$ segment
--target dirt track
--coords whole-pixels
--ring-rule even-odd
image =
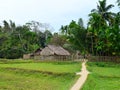
[[[87,70],[85,65],[86,61],[85,60],[82,64],[82,67],[81,72],[75,74],[80,75],[80,77],[70,90],[80,90],[80,89],[85,82],[89,73],[88,70]]]

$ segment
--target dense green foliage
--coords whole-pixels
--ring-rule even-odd
[[[114,5],[112,4],[107,5],[107,1],[105,0],[99,0],[97,4],[97,8],[92,10],[88,16],[89,16],[87,27],[85,27],[83,21],[81,17],[78,21],[79,22],[77,22],[73,20],[70,23],[70,24],[64,26],[62,25],[60,29],[60,32],[62,33],[55,33],[53,36],[49,30],[49,25],[45,24],[46,23],[41,23],[34,21],[29,22],[24,25],[20,26],[16,26],[14,22],[10,21],[8,24],[8,22],[4,20],[3,23],[4,24],[0,26],[0,58],[20,58],[26,53],[31,53],[35,51],[36,49],[45,47],[47,44],[51,44],[60,45],[64,47],[70,51],[75,52],[76,50],[81,52],[81,53],[85,55],[86,54],[99,55],[104,56],[108,55],[109,56],[119,56],[120,54],[119,49],[120,51],[120,11],[119,11],[115,13],[110,11],[113,7],[114,9]],[[117,0],[117,4],[119,8],[120,5],[120,0]]]
[[[87,53],[94,55],[100,55],[104,56],[106,55],[119,56],[120,54],[119,49],[120,51],[120,13],[119,11],[116,13],[110,11],[114,6],[113,4],[107,5],[107,1],[105,0],[100,0],[97,5],[97,9],[93,9],[89,15],[88,25],[86,30],[84,26],[83,27],[83,22],[81,18],[78,22],[77,24],[75,21],[70,22],[70,24],[65,26],[62,26],[61,29],[61,33],[67,36],[67,39],[70,44],[78,50],[82,52]],[[119,2],[119,0],[118,0],[118,4]]]
[[[0,62],[0,78],[1,76],[0,85],[0,90],[69,90],[71,87],[75,82],[78,78],[75,74],[76,71],[80,71],[81,65],[81,63],[75,62],[43,62],[35,61],[25,60],[27,61],[19,60],[3,60],[1,61]],[[19,65],[19,69],[18,67]],[[8,64],[5,64],[6,63]]]
[[[3,21],[3,26],[0,26],[0,58],[19,58],[23,56],[23,54],[28,53],[34,52],[37,49],[41,47],[45,47],[46,43],[48,43],[50,38],[52,37],[52,35],[50,31],[46,30],[45,32],[41,32],[38,27],[37,29],[36,27],[40,26],[38,25],[33,25],[39,22],[33,22],[33,21],[28,24],[28,23],[22,26],[16,26],[14,22],[10,21],[10,23],[6,22],[8,21]]]
[[[85,43],[86,39],[86,34],[87,32],[83,25],[83,22],[81,18],[80,18],[77,24],[75,21],[70,22],[70,24],[65,26],[62,26],[61,29],[62,34],[66,36],[66,38],[68,41],[71,46],[72,44],[73,49],[77,50],[81,50],[84,54],[86,47],[86,41]]]
[[[85,84],[84,84],[82,89],[80,90],[118,90],[120,89],[119,85],[120,87],[120,64],[113,63],[107,62],[109,63],[101,62],[88,62],[87,65],[88,65],[87,67],[90,72],[90,73]]]
[[[112,4],[108,5],[106,5],[106,0],[102,0],[104,1],[99,1],[99,4],[97,5],[97,9],[93,9],[91,12],[91,14],[89,14],[90,18],[88,25],[88,38],[91,38],[91,42],[89,47],[91,47],[91,51],[90,52],[95,55],[95,54],[104,55],[120,55],[119,51],[120,49],[120,26],[119,28],[120,24],[120,15],[118,11],[118,13],[114,13],[109,11],[113,6]]]

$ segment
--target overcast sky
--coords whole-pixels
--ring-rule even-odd
[[[92,9],[96,8],[96,7],[98,0],[0,0],[0,23],[4,20],[10,20],[14,21],[17,25],[22,25],[29,21],[34,20],[34,21],[38,21],[42,23],[49,23],[55,30],[54,32],[59,30],[60,26],[63,25],[69,24],[71,20],[76,20],[76,22],[79,18],[83,18],[83,19],[86,23],[88,19],[88,15]],[[116,0],[107,0],[107,4],[111,4],[109,3],[115,4]],[[116,7],[112,10],[116,12],[118,11],[118,7]]]

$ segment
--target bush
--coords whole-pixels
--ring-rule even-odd
[[[0,58],[12,59],[16,59],[22,57],[24,52],[22,51],[24,50],[19,49],[9,48],[7,49],[1,50],[0,53]]]

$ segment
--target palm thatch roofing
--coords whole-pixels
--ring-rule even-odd
[[[40,55],[40,53],[42,50],[43,49],[39,48],[32,54],[36,55]]]
[[[65,56],[69,56],[71,54],[69,52],[60,46],[50,45],[46,46],[40,53],[42,55],[54,55]]]

